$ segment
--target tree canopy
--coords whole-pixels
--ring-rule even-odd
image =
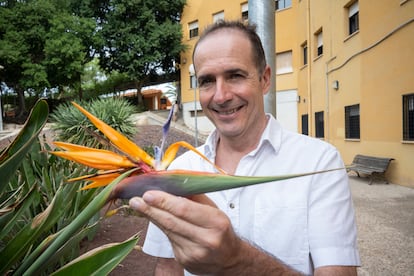
[[[22,101],[25,92],[30,90],[41,94],[44,89],[58,88],[61,94],[64,88],[75,90],[81,98],[81,82],[85,65],[94,58],[98,58],[101,67],[108,75],[114,72],[125,77],[123,85],[139,89],[160,76],[177,76],[177,64],[180,52],[185,49],[181,42],[182,34],[179,19],[185,4],[185,0],[106,0],[102,1],[92,0],[35,0],[15,1],[0,1],[0,64],[3,68],[0,72],[0,79],[20,95]]]

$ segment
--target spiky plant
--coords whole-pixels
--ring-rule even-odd
[[[57,109],[51,114],[52,128],[56,131],[57,139],[87,146],[95,146],[97,142],[95,134],[97,130],[90,121],[86,119],[82,113],[72,105],[68,103],[64,103],[57,107]],[[135,135],[137,130],[134,122],[132,121],[131,116],[135,111],[135,107],[133,106],[127,101],[121,98],[107,98],[86,102],[82,102],[82,105],[85,106],[109,125],[126,136],[131,138]]]

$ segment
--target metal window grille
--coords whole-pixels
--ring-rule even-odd
[[[308,126],[308,114],[304,114],[301,119],[302,123],[302,134],[307,135],[309,135]]]
[[[414,141],[414,94],[409,94],[411,95],[403,95],[403,140],[408,141]]]
[[[348,139],[360,139],[360,108],[359,104],[355,104],[357,105],[347,106],[345,108],[345,137]]]
[[[324,112],[322,111],[320,112],[315,112],[315,136],[318,138],[324,138]]]

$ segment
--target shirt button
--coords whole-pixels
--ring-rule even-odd
[[[234,203],[230,203],[229,206],[231,209],[234,209],[235,207]]]

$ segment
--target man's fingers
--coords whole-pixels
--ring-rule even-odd
[[[205,196],[199,195],[192,198],[198,201],[197,202],[186,198],[174,196],[170,194],[160,191],[148,191],[143,196],[143,200],[149,205],[165,211],[183,220],[195,225],[205,228],[209,228],[210,225],[217,220],[221,213],[221,211],[215,207],[215,204]]]
[[[204,194],[199,194],[201,195],[194,195],[188,198],[194,201],[202,204],[211,206],[217,208],[217,205],[208,197]]]

